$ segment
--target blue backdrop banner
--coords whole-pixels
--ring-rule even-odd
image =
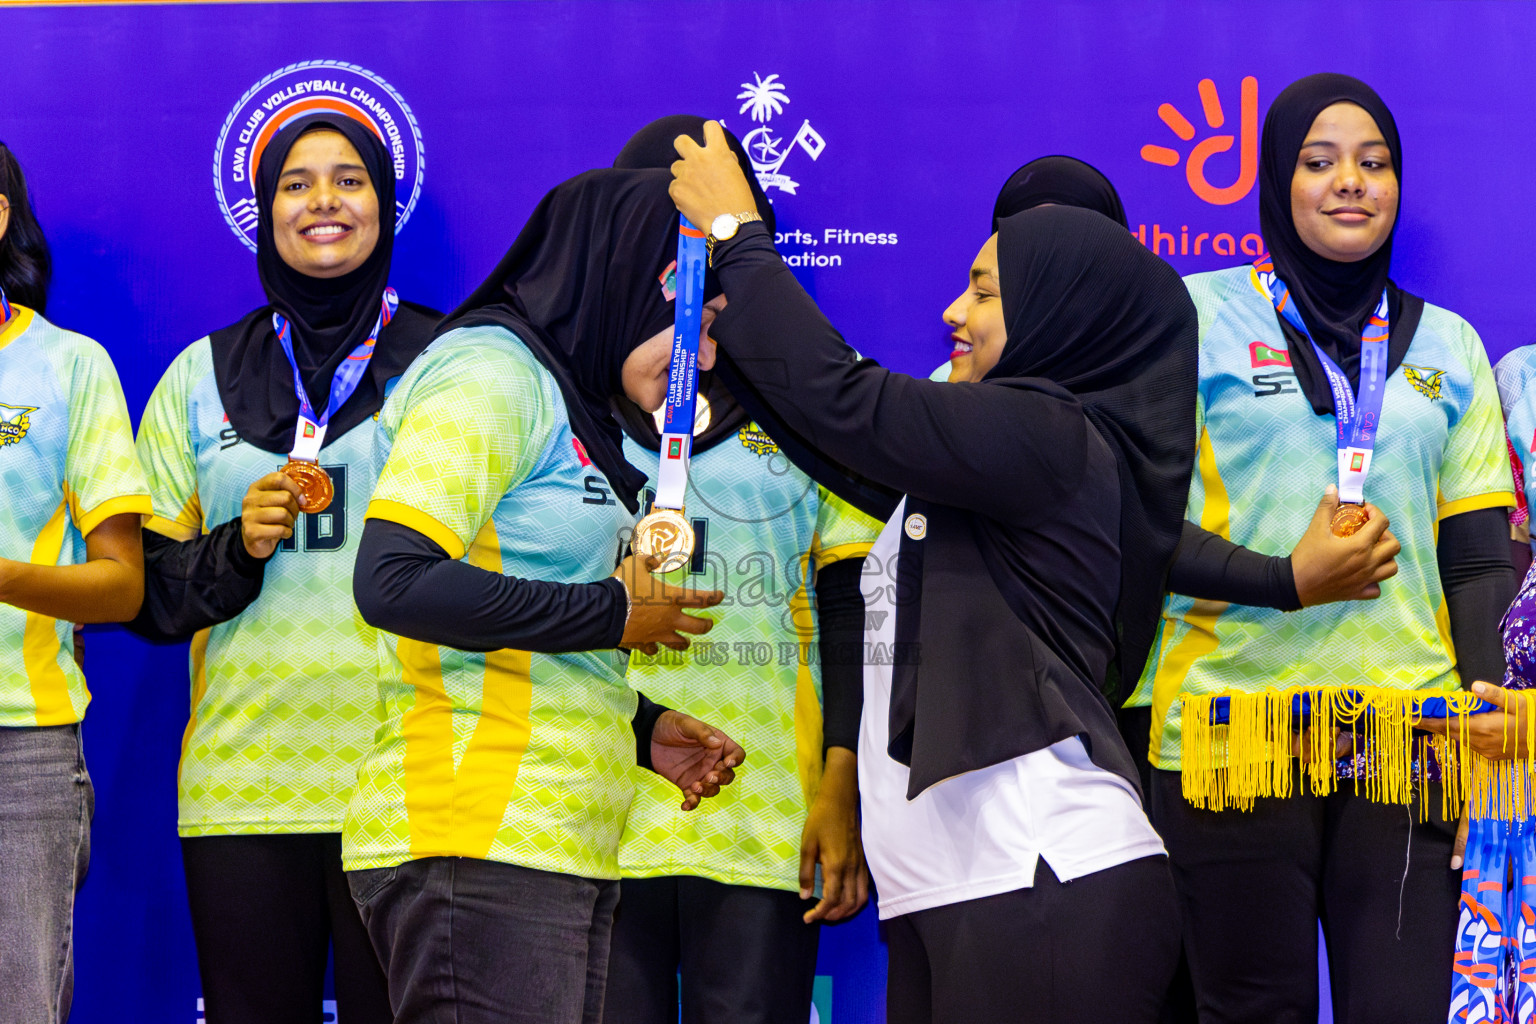
[[[1522,227],[1529,103],[1536,77],[1526,49],[1536,34],[1536,6],[1493,2],[1260,3],[1128,0],[1054,3],[840,1],[570,2],[186,4],[0,8],[4,59],[0,136],[23,160],[56,261],[50,318],[101,341],[115,358],[135,418],[170,360],[187,344],[263,302],[254,264],[251,170],[275,120],[294,110],[334,109],[374,125],[395,158],[399,235],[391,281],[403,299],[449,309],[490,269],[548,187],[587,168],[607,165],[635,128],[665,113],[717,116],[743,139],[777,213],[780,251],[854,346],[898,369],[924,374],[946,360],[950,346],[939,313],[964,286],[970,261],[986,237],[994,193],[1012,170],[1034,156],[1064,152],[1094,162],[1120,189],[1134,234],[1185,273],[1249,262],[1261,252],[1255,191],[1259,128],[1268,102],[1295,77],[1329,69],[1367,79],[1393,108],[1403,136],[1404,193],[1393,275],[1405,287],[1466,316],[1494,356],[1528,341],[1523,274],[1508,257]],[[199,990],[175,830],[175,769],[189,692],[185,648],[153,648],[113,628],[87,634],[92,705],[85,729],[98,798],[92,870],[78,907],[77,1022],[195,1022]],[[853,924],[825,930],[815,1013],[824,1023],[855,1024],[883,1019],[884,955],[869,911]]]

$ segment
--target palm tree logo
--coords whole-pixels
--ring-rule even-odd
[[[739,109],[739,113],[749,113],[754,122],[765,123],[775,115],[783,112],[783,108],[790,100],[777,74],[770,75],[766,80],[754,71],[754,83],[741,83],[743,90],[736,98],[745,101]]]
[[[747,114],[758,126],[741,140],[763,189],[776,188],[793,195],[799,185],[780,170],[790,154],[797,146],[805,151],[816,161],[825,147],[825,141],[806,120],[787,145],[783,138],[776,137],[768,122],[775,116],[783,113],[784,106],[791,101],[777,73],[764,77],[754,71],[752,82],[741,82],[741,92],[735,97],[742,102],[737,113]]]
[[[37,409],[37,407],[22,407],[0,403],[0,447],[19,443],[27,434],[30,427],[29,414]]]

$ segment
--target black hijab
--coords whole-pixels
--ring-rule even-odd
[[[1358,385],[1361,330],[1385,289],[1389,296],[1390,331],[1387,374],[1400,365],[1416,328],[1422,300],[1413,299],[1405,312],[1403,293],[1389,282],[1392,243],[1401,209],[1385,242],[1373,255],[1356,262],[1337,262],[1313,252],[1299,237],[1291,213],[1291,185],[1301,147],[1317,115],[1339,101],[1355,103],[1373,118],[1389,148],[1400,187],[1403,157],[1398,130],[1391,112],[1373,88],[1348,75],[1321,72],[1298,80],[1282,91],[1268,110],[1262,132],[1259,176],[1260,228],[1278,277],[1286,284],[1302,318],[1320,348]],[[1331,415],[1334,411],[1330,388],[1320,362],[1303,336],[1282,320],[1298,382],[1318,415]]]
[[[1014,172],[1005,183],[994,204],[991,231],[995,233],[1004,218],[1044,204],[1071,206],[1096,211],[1128,229],[1128,222],[1119,196],[1107,177],[1090,165],[1073,157],[1057,155],[1038,158],[1027,163]]]
[[[587,172],[556,187],[544,197],[502,260],[483,283],[438,328],[439,334],[461,327],[496,324],[516,334],[555,379],[564,397],[571,429],[629,511],[638,512],[638,493],[647,476],[626,462],[622,450],[622,432],[610,409],[612,398],[623,394],[621,370],[626,357],[640,344],[673,323],[675,302],[663,293],[663,281],[676,257],[679,215],[669,195],[670,172],[601,169]],[[706,300],[720,291],[711,273],[706,280]]]
[[[703,126],[706,119],[695,115],[672,115],[650,122],[633,135],[619,152],[613,166],[618,169],[641,170],[647,169],[668,170],[678,157],[673,141],[680,135],[687,134],[702,146],[704,142]],[[693,439],[692,452],[699,455],[735,434],[750,418],[720,378],[712,371],[699,371],[697,392],[708,404],[711,413],[708,426]],[[627,432],[635,441],[652,450],[660,450],[660,434],[652,417],[621,394],[614,401],[614,410]],[[727,144],[737,158],[753,194],[755,205],[771,235],[776,231],[775,212],[759,183],[748,156],[734,133],[724,130]]]
[[[258,210],[257,266],[269,303],[211,336],[215,377],[230,424],[248,444],[280,454],[291,449],[299,407],[291,370],[271,324],[274,309],[289,319],[294,349],[308,395],[318,411],[323,410],[335,371],[372,330],[378,317],[391,263],[395,222],[395,181],[392,160],[377,134],[354,119],[325,112],[298,117],[275,134],[260,157],[254,184]],[[302,135],[324,129],[342,134],[359,153],[378,198],[380,223],[377,244],[361,266],[340,278],[313,278],[290,267],[277,253],[272,209],[279,177],[290,150]],[[374,414],[383,404],[387,382],[400,375],[430,339],[434,311],[403,305],[382,334],[366,373],[327,427],[328,444]]]
[[[1120,596],[1116,615],[1119,646],[1116,662],[1121,682],[1138,679],[1149,652],[1161,605],[1166,575],[1183,525],[1195,448],[1194,426],[1198,333],[1195,309],[1177,273],[1112,221],[1090,210],[1060,205],[1035,208],[1002,220],[998,236],[998,265],[1007,339],[999,361],[983,380],[1003,386],[1034,387],[1029,378],[1048,380],[1076,395],[1087,417],[1115,454],[1120,478]]]

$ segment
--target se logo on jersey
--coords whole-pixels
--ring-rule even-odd
[[[1432,400],[1441,398],[1441,390],[1445,371],[1427,367],[1418,367],[1403,363],[1402,367],[1405,377],[1419,393]]]
[[[16,444],[26,437],[30,427],[29,414],[38,408],[7,405],[0,402],[0,447]]]

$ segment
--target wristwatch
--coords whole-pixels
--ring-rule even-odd
[[[709,233],[706,238],[706,244],[708,255],[708,263],[712,268],[714,247],[717,241],[725,241],[734,237],[742,224],[763,220],[762,216],[755,209],[744,213],[734,214],[723,214],[715,218],[711,223]]]

